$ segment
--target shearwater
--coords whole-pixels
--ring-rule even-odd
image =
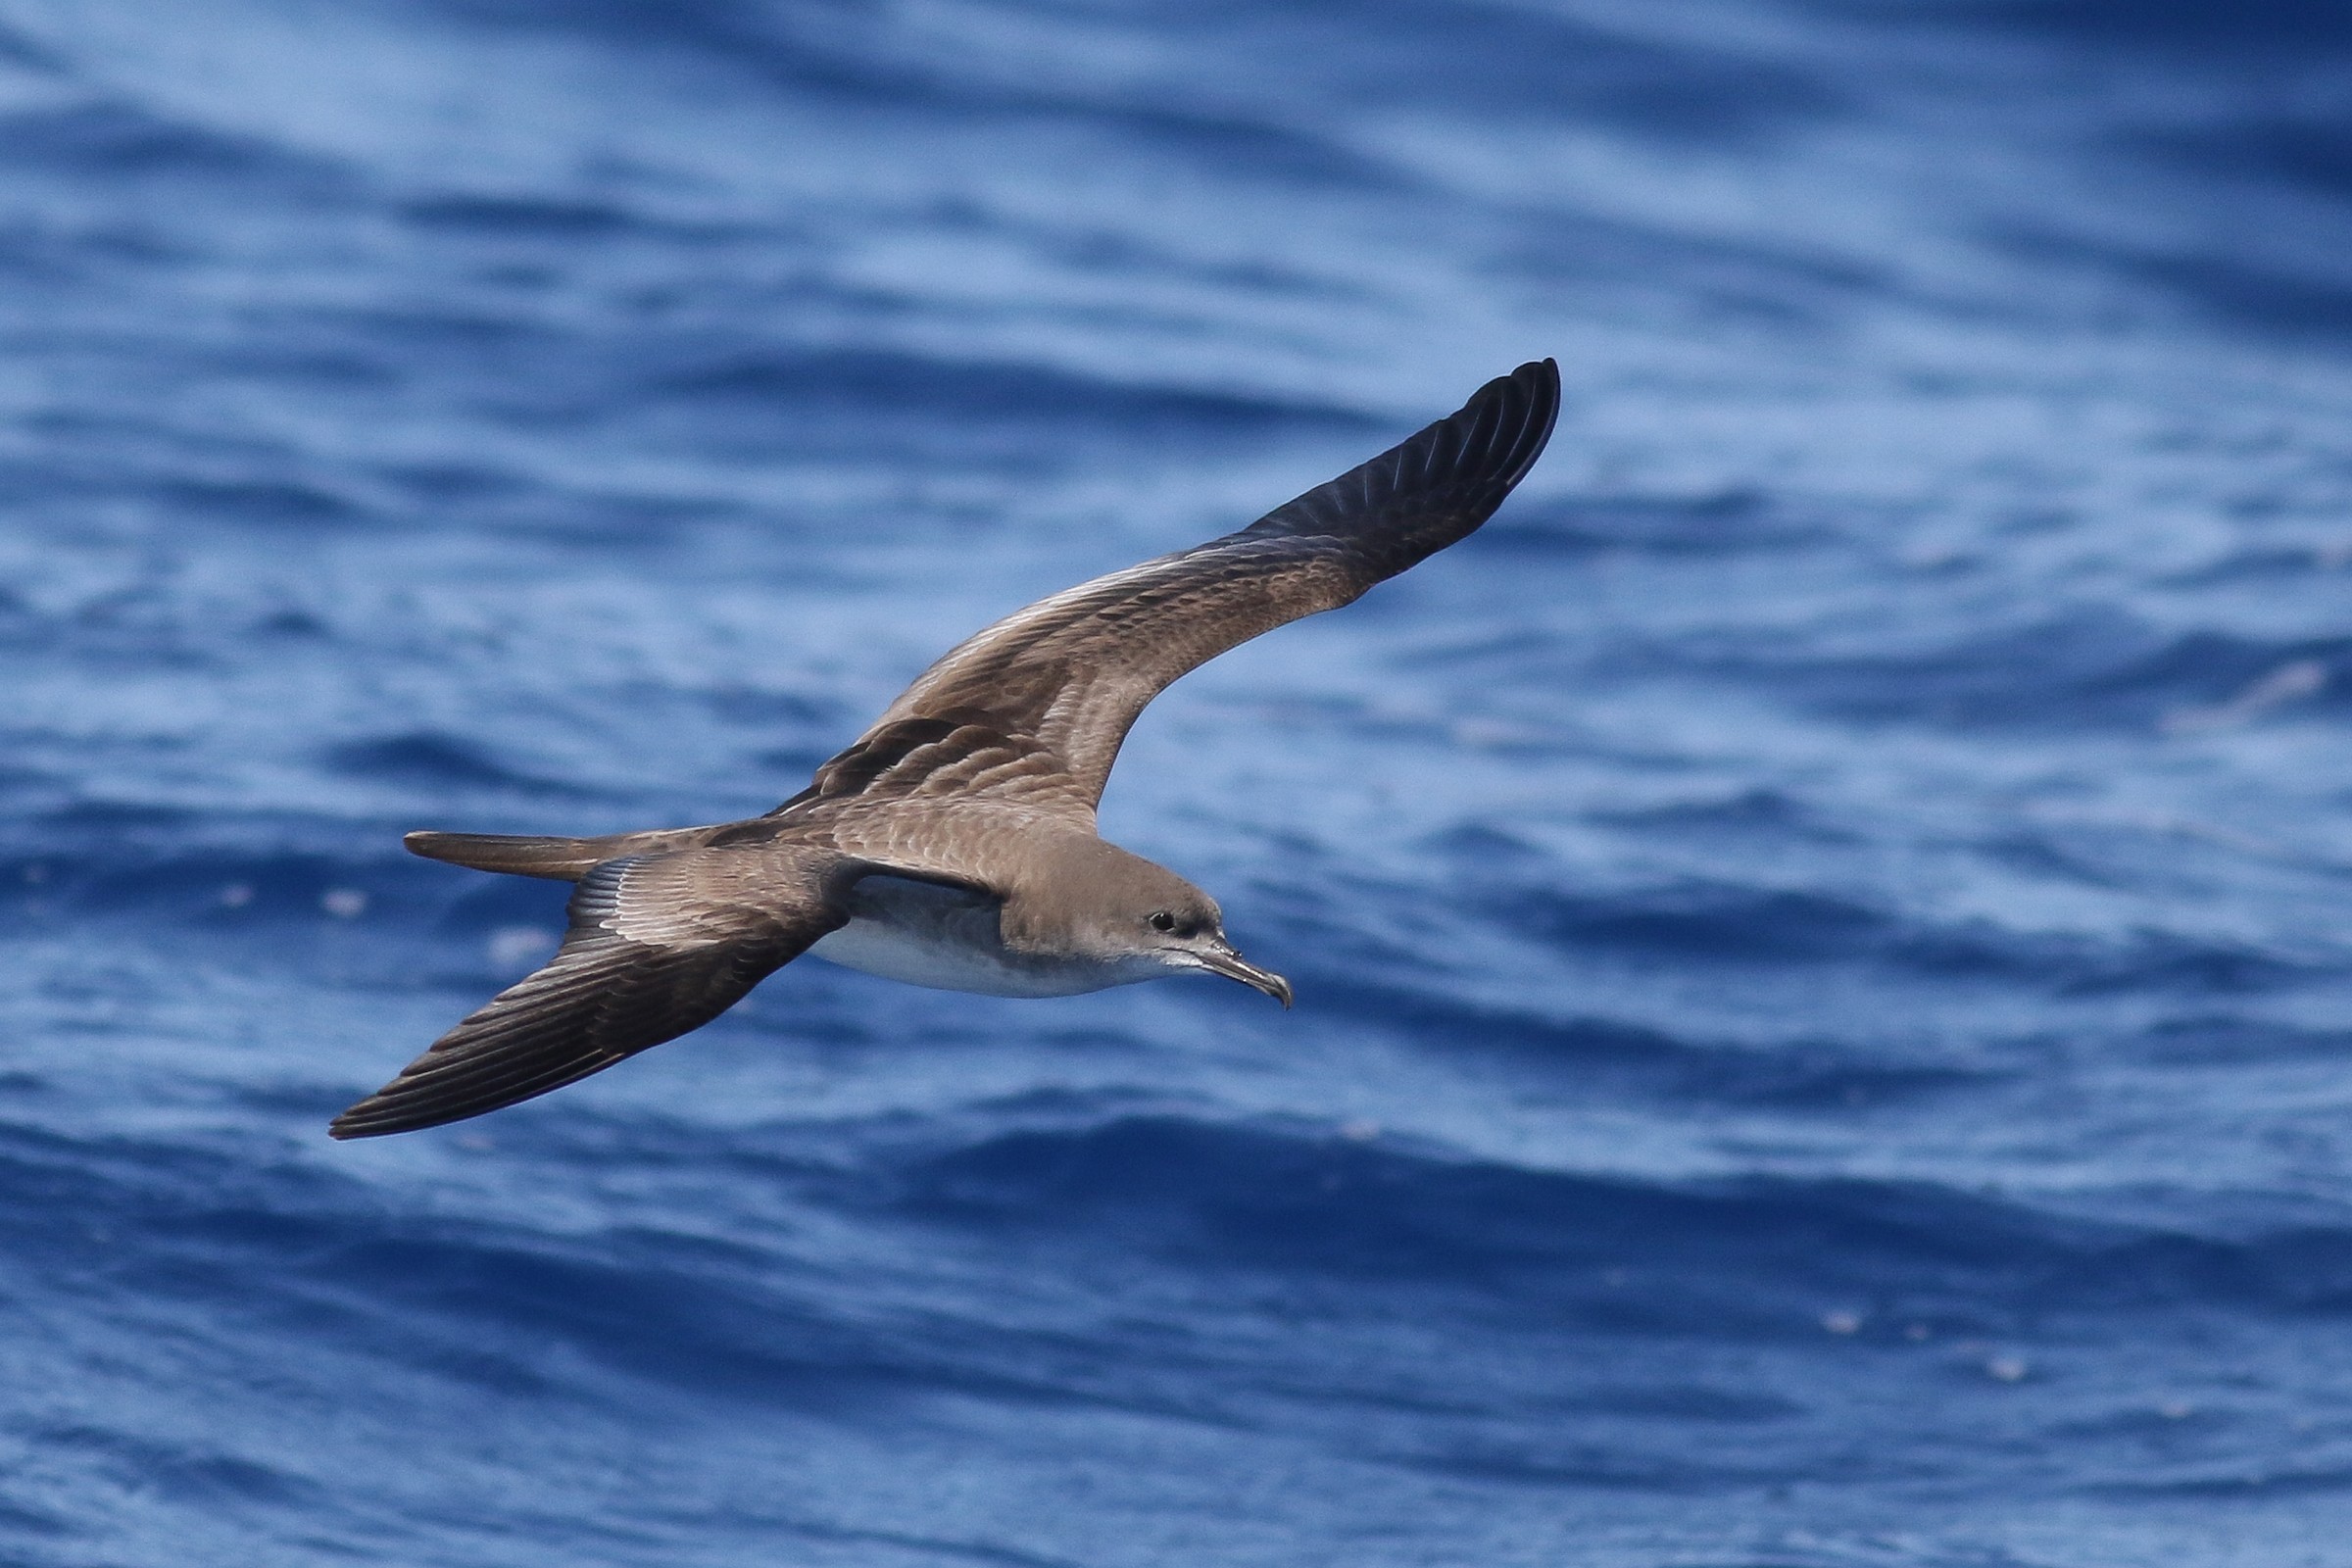
[[[1560,399],[1557,366],[1547,358],[1486,384],[1458,412],[1236,533],[1065,590],[990,626],[935,662],[854,744],[818,768],[808,788],[764,816],[718,825],[577,838],[417,832],[405,839],[413,853],[479,869],[572,881],[568,931],[551,961],[464,1019],[386,1085],[330,1123],[338,1139],[385,1135],[470,1117],[555,1090],[711,1021],[770,973],[805,953],[915,985],[1015,997],[1062,996],[1186,973],[1225,975],[1291,1005],[1289,982],[1244,959],[1225,936],[1219,905],[1185,879],[1098,837],[1095,809],[1120,746],[1139,712],[1168,684],[1221,653],[1291,620],[1342,606],[1480,527],[1536,462],[1551,434]]]

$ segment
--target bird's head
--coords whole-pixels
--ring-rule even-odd
[[[1294,992],[1286,978],[1244,960],[1224,933],[1220,906],[1205,893],[1170,870],[1091,836],[1074,835],[1032,859],[1031,877],[1008,897],[1001,919],[1006,945],[1025,951],[1079,956],[1131,967],[1137,980],[1189,972],[1215,974],[1244,983],[1290,1006]]]

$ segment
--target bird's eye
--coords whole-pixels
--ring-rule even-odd
[[[1165,910],[1152,912],[1147,921],[1154,929],[1162,933],[1173,932],[1177,922],[1172,912]]]

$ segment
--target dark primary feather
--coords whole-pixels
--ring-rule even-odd
[[[553,960],[463,1020],[379,1091],[349,1108],[329,1125],[333,1137],[348,1139],[396,1133],[469,1117],[547,1093],[708,1023],[749,993],[759,981],[847,920],[836,875],[826,887],[825,868],[806,855],[719,850],[608,861],[581,879],[570,902],[570,929]],[[748,881],[761,884],[757,902],[743,900]]]
[[[1550,438],[1560,400],[1557,367],[1545,359],[1486,384],[1459,411],[1340,477],[1309,491],[1237,533],[1088,582],[1035,604],[965,641],[927,669],[858,743],[821,768],[811,788],[778,810],[806,809],[833,797],[919,793],[924,774],[944,765],[958,770],[957,794],[1021,794],[1040,806],[1090,817],[1126,732],[1145,706],[1168,684],[1211,658],[1288,621],[1341,606],[1478,528],[1528,471]]]

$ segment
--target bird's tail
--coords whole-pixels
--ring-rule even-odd
[[[413,831],[404,837],[405,848],[418,856],[486,871],[577,882],[598,864],[619,858],[687,847],[708,837],[709,829],[679,829],[580,838],[549,836],[517,836],[429,831]]]

